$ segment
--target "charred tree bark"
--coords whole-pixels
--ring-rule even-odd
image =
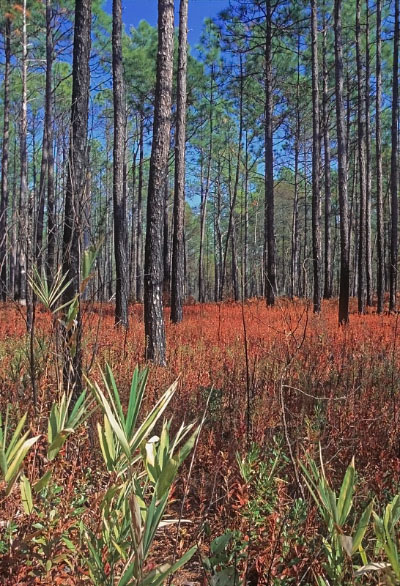
[[[299,257],[300,253],[299,232],[299,160],[300,138],[300,33],[298,30],[297,43],[297,70],[296,93],[296,126],[294,152],[294,195],[292,217],[291,253],[291,296],[292,298],[299,293]]]
[[[163,278],[163,226],[165,199],[165,188],[170,140],[171,102],[173,67],[174,15],[174,5],[173,0],[158,0],[158,48],[154,116],[152,149],[151,153],[147,210],[147,225],[145,255],[145,285],[144,308],[146,359],[154,362],[159,365],[166,365],[165,329],[162,296]]]
[[[273,101],[272,78],[272,17],[271,0],[266,0],[266,26],[265,49],[265,185],[264,248],[264,256],[265,270],[264,274],[265,284],[265,293],[267,305],[273,306],[275,302],[276,279],[275,275],[276,271],[275,266],[275,237],[274,214],[274,188],[273,165]]]
[[[204,259],[204,243],[206,227],[206,223],[207,205],[210,187],[211,177],[211,169],[213,149],[213,121],[214,93],[214,65],[211,66],[210,85],[210,96],[209,119],[209,143],[206,180],[206,185],[203,192],[203,185],[201,185],[200,219],[200,247],[199,252],[198,275],[199,302],[205,302],[204,272]],[[221,286],[221,294],[222,296],[223,283]]]
[[[4,88],[3,119],[3,135],[2,148],[0,210],[0,294],[2,301],[6,301],[8,280],[7,277],[7,229],[8,199],[8,175],[9,153],[9,134],[10,112],[10,80],[11,58],[11,19],[7,16],[5,20],[4,29],[5,53]]]
[[[70,281],[63,297],[65,303],[72,303],[76,298],[78,305],[75,329],[63,330],[64,346],[64,382],[65,388],[70,389],[76,399],[82,386],[82,364],[81,331],[82,327],[79,303],[82,229],[82,219],[83,203],[85,199],[87,155],[87,137],[88,109],[90,86],[90,72],[89,63],[91,44],[91,0],[75,0],[75,15],[73,57],[72,85],[71,123],[69,153],[67,168],[63,239],[63,272]]]
[[[40,275],[41,273],[43,258],[43,237],[44,215],[46,196],[46,192],[49,188],[49,174],[53,172],[50,168],[50,161],[54,167],[53,155],[52,108],[52,78],[53,56],[52,8],[52,0],[46,0],[46,70],[45,93],[45,109],[42,148],[42,155],[39,185],[38,212],[35,233],[36,231],[35,244],[37,269]],[[48,218],[48,223],[52,232],[54,231],[54,218],[48,216],[53,214],[53,202],[54,196],[48,194],[47,198]]]
[[[142,110],[140,116],[139,153],[138,201],[137,202],[137,246],[136,269],[136,298],[139,303],[143,303],[143,237],[142,222],[143,188],[144,153],[144,115]]]
[[[376,176],[377,224],[377,307],[378,313],[382,313],[384,306],[384,292],[385,270],[384,245],[384,221],[383,198],[382,175],[382,141],[381,118],[382,90],[381,56],[382,46],[381,30],[382,22],[382,0],[377,0],[376,11],[376,93],[375,112],[376,116],[375,120],[376,128]]]
[[[170,252],[171,248],[170,243],[169,212],[168,210],[169,204],[169,183],[168,172],[165,180],[164,191],[165,195],[164,216],[163,239],[164,237],[163,252],[163,295],[164,303],[168,305],[170,301],[171,266],[170,257],[171,257]]]
[[[331,221],[331,202],[330,149],[329,116],[328,70],[327,57],[327,49],[326,40],[327,30],[326,13],[324,9],[323,26],[323,116],[324,148],[324,190],[325,202],[324,200],[325,224],[324,277],[324,298],[327,299],[331,298],[333,293],[332,290],[332,255],[331,246],[332,244],[330,219]]]
[[[339,314],[338,318],[341,325],[348,323],[349,319],[349,249],[348,226],[348,206],[347,183],[347,164],[346,131],[343,92],[343,60],[342,37],[342,25],[341,18],[342,0],[335,0],[334,11],[335,53],[335,81],[336,103],[337,132],[338,146],[338,184],[340,216],[340,232],[341,240],[340,245],[341,255],[339,293]]]
[[[319,100],[319,84],[318,80],[319,76],[318,61],[318,25],[317,4],[316,0],[311,0],[311,22],[312,44],[312,92],[313,114],[313,145],[312,168],[312,230],[313,252],[313,309],[315,314],[321,312],[321,264],[321,211],[320,166],[321,168],[320,158],[321,154]]]
[[[390,251],[390,288],[389,311],[396,311],[397,276],[398,248],[398,165],[397,161],[398,153],[398,94],[399,90],[398,73],[399,49],[399,0],[395,0],[394,46],[393,47],[393,67],[392,90],[392,115],[391,138],[391,173],[390,177],[391,195],[391,228]]]
[[[132,190],[131,213],[131,237],[130,244],[129,267],[129,297],[131,301],[136,301],[136,270],[137,248],[137,232],[136,228],[137,224],[137,212],[136,189],[136,167],[137,149],[134,149],[132,163]]]
[[[369,9],[368,0],[366,0],[366,33],[365,37],[366,41],[365,66],[365,113],[366,153],[366,243],[366,302],[368,306],[372,306],[373,302],[373,295],[372,291],[373,287],[372,256],[371,216],[371,193],[372,187],[371,164],[371,139],[370,116],[370,61],[369,38]]]
[[[24,232],[22,237],[25,241],[22,247],[24,251],[20,257],[25,259],[25,264],[20,265],[21,270],[20,274],[21,284],[20,290],[21,294],[20,298],[26,300],[27,312],[26,320],[27,330],[31,331],[33,321],[32,290],[27,281],[27,276],[31,274],[33,257],[32,242],[33,214],[33,197],[28,191],[28,163],[27,140],[27,78],[28,56],[27,33],[27,15],[26,0],[24,0],[22,16],[23,17],[22,32],[22,65],[21,70],[22,92],[21,115],[20,142],[20,197],[21,213],[24,214],[23,222],[24,226]]]
[[[112,52],[113,90],[114,120],[113,165],[113,192],[114,248],[116,274],[116,291],[115,324],[128,329],[129,325],[128,308],[129,283],[127,245],[126,206],[126,199],[124,187],[124,167],[126,132],[126,111],[123,73],[122,50],[122,0],[113,0]]]
[[[188,0],[180,0],[179,23],[178,71],[177,78],[177,113],[175,147],[175,173],[174,194],[173,223],[174,227],[173,236],[172,271],[171,294],[171,322],[176,323],[182,322],[183,316],[184,286],[184,223],[185,201],[185,157],[186,135],[187,67],[187,37],[188,15]]]
[[[358,117],[358,156],[359,178],[360,211],[359,220],[358,257],[358,313],[364,313],[366,304],[366,268],[367,264],[366,247],[366,186],[365,131],[365,89],[363,81],[363,70],[361,52],[361,27],[360,22],[361,4],[361,0],[357,0],[356,7],[356,50],[357,72],[357,83],[358,97],[357,101]]]

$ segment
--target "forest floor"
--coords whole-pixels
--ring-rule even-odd
[[[283,584],[313,583],[309,577],[321,563],[316,551],[320,526],[314,506],[305,506],[297,462],[308,455],[317,459],[320,446],[331,483],[339,486],[345,470],[354,455],[358,477],[357,502],[365,503],[372,494],[382,503],[400,490],[400,370],[399,315],[357,314],[354,301],[348,327],[337,327],[337,301],[324,302],[321,315],[313,315],[311,306],[302,301],[279,300],[274,308],[266,308],[264,300],[186,306],[182,325],[171,325],[166,309],[168,367],[162,368],[151,366],[145,408],[151,407],[165,389],[179,376],[178,389],[167,411],[176,424],[200,420],[209,402],[189,479],[190,455],[171,495],[170,513],[179,513],[183,492],[187,490],[183,516],[192,522],[181,526],[178,538],[174,528],[165,529],[156,542],[154,558],[170,559],[175,545],[180,553],[196,541],[201,552],[172,584],[209,584],[209,580],[202,569],[202,558],[208,556],[210,540],[228,529],[235,531],[235,545],[229,559],[242,569],[247,566],[249,584]],[[81,518],[90,517],[106,481],[93,418],[67,446],[65,456],[52,478],[59,488],[54,501],[53,523],[44,550],[36,543],[31,520],[22,511],[18,495],[0,501],[0,573],[4,584],[87,584],[79,556],[68,550],[68,542],[60,538],[70,528],[73,535],[77,507]],[[36,416],[33,412],[29,341],[25,331],[25,309],[8,303],[0,307],[0,413],[11,403],[17,416],[29,409],[32,433],[39,431],[58,392],[57,354],[54,348],[52,319],[44,309],[37,307],[34,344],[36,381],[38,392]],[[84,309],[84,363],[91,379],[100,381],[100,369],[110,363],[122,396],[127,395],[134,366],[144,363],[144,330],[141,305],[132,306],[130,331],[115,329],[112,305],[88,304]],[[25,474],[32,479],[45,464],[44,449],[39,441],[29,460]],[[244,479],[237,463],[241,460],[247,463],[248,477]]]

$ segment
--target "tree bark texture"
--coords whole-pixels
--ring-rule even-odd
[[[124,186],[124,170],[126,127],[126,112],[122,54],[122,0],[113,0],[112,50],[113,91],[114,121],[113,164],[113,209],[114,231],[114,247],[116,278],[116,292],[115,323],[121,325],[127,329],[129,325],[128,308],[129,280],[127,246],[126,201]]]
[[[350,285],[349,262],[348,210],[347,167],[347,139],[343,92],[343,59],[342,36],[342,22],[341,18],[342,4],[342,0],[335,0],[334,11],[335,55],[335,82],[336,104],[337,133],[338,147],[338,184],[340,216],[340,262],[339,305],[339,324],[343,325],[349,322],[349,289]]]
[[[165,334],[162,293],[163,287],[163,231],[165,196],[165,188],[170,140],[171,108],[172,79],[173,75],[174,9],[173,0],[158,0],[158,43],[155,100],[152,149],[151,153],[147,209],[147,226],[145,252],[144,307],[146,359],[150,360],[159,365],[165,365],[166,361]]]
[[[171,298],[171,321],[178,324],[183,318],[184,286],[184,222],[185,200],[185,157],[186,135],[187,69],[187,34],[188,12],[188,0],[181,0],[179,14],[179,34],[178,57],[177,92],[176,134],[175,141],[175,173],[173,223],[174,227],[173,238],[172,269]]]
[[[265,49],[265,190],[264,221],[264,258],[265,268],[264,272],[265,286],[265,293],[267,305],[273,306],[275,302],[276,279],[275,274],[275,237],[274,214],[274,188],[273,165],[273,100],[272,77],[272,17],[271,0],[266,0],[266,26]]]
[[[321,155],[320,126],[319,99],[319,91],[318,44],[318,21],[317,4],[316,0],[311,0],[311,22],[312,44],[312,92],[313,114],[313,146],[312,169],[312,231],[313,253],[313,311],[318,314],[321,310],[321,214],[320,161]]]
[[[391,138],[391,172],[390,176],[391,196],[391,228],[390,251],[390,286],[389,311],[396,311],[397,276],[398,248],[398,164],[397,160],[398,154],[398,94],[399,90],[398,73],[399,49],[399,0],[395,0],[394,44],[393,49],[393,67],[392,90],[392,115]]]
[[[70,141],[67,168],[64,220],[63,245],[63,272],[70,282],[63,296],[65,303],[72,302],[77,295],[79,304],[82,228],[82,214],[86,197],[87,134],[89,94],[90,90],[90,73],[89,62],[91,46],[91,0],[75,0],[75,15],[73,57],[71,118]],[[63,332],[64,336],[64,384],[77,396],[82,385],[81,317],[79,309],[76,319],[76,326],[72,337],[72,330]]]
[[[10,114],[10,80],[11,58],[11,21],[10,17],[6,17],[4,25],[5,59],[4,82],[3,125],[2,157],[1,164],[0,225],[0,295],[2,300],[6,302],[7,294],[7,286],[8,282],[7,275],[7,244],[8,240],[7,235],[8,193],[8,174],[9,152],[9,136]]]

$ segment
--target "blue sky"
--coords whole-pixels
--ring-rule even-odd
[[[222,10],[228,6],[230,0],[189,0],[189,30],[188,37],[190,45],[193,46],[199,42],[204,19],[208,17],[214,17]],[[157,23],[157,0],[123,0],[123,16],[124,22],[127,28],[132,26],[136,27],[140,20],[146,20],[154,27]],[[105,4],[106,11],[111,13],[112,5],[112,0],[107,0]],[[179,0],[175,0],[176,10],[176,16],[175,25],[178,26],[178,20]]]

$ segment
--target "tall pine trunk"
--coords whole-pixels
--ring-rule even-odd
[[[171,301],[171,320],[174,324],[182,321],[183,315],[184,287],[184,223],[185,201],[185,157],[186,135],[186,109],[187,91],[186,87],[187,67],[187,34],[188,12],[188,0],[181,0],[179,12],[179,39],[178,56],[176,129],[175,146],[175,172],[174,195],[173,222],[174,229],[173,234]]]
[[[90,86],[90,72],[89,63],[91,44],[91,0],[75,0],[75,8],[72,83],[71,123],[69,152],[67,165],[63,241],[63,274],[68,276],[69,284],[63,296],[65,303],[70,303],[77,297],[78,308],[75,331],[70,329],[63,332],[64,338],[64,386],[72,391],[76,399],[82,385],[82,351],[81,347],[82,323],[79,302],[81,258],[82,223],[82,212],[85,199],[87,156],[87,138],[88,110]]]
[[[274,213],[274,188],[273,165],[273,101],[272,78],[272,17],[271,0],[266,0],[266,24],[265,47],[265,188],[264,217],[264,266],[265,294],[267,305],[273,306],[275,302],[276,279],[275,274],[275,236]]]
[[[143,106],[140,112],[139,148],[139,166],[138,189],[137,216],[137,244],[136,255],[137,253],[136,262],[136,297],[138,302],[143,303],[143,236],[142,223],[143,189],[144,165],[144,117]]]
[[[168,157],[170,141],[171,105],[173,66],[174,18],[174,5],[173,0],[158,0],[158,48],[152,148],[151,152],[147,210],[147,225],[145,255],[145,280],[144,309],[146,358],[160,365],[166,365],[165,331],[162,294],[163,284],[163,229],[165,198],[165,182],[167,174]]]
[[[369,0],[366,0],[366,29],[365,40],[366,44],[365,61],[365,123],[366,145],[366,236],[366,301],[368,306],[372,306],[373,302],[372,297],[373,282],[372,265],[372,245],[371,222],[371,198],[372,184],[371,161],[371,135],[370,112],[370,61],[369,38]]]
[[[198,279],[199,299],[200,303],[205,301],[204,272],[204,244],[206,229],[206,224],[207,206],[211,180],[211,170],[213,150],[213,119],[214,97],[214,65],[211,66],[210,83],[210,94],[209,117],[209,141],[208,156],[206,178],[206,184],[203,191],[203,183],[201,180],[200,224],[200,242],[198,268]],[[222,296],[223,281],[221,284],[221,294]]]
[[[126,111],[123,72],[122,51],[122,0],[113,0],[112,52],[113,90],[114,120],[113,165],[113,194],[114,244],[116,275],[116,292],[115,323],[121,325],[127,329],[129,327],[128,306],[129,282],[127,246],[126,201],[124,186],[124,170],[126,127]]]
[[[331,163],[330,156],[329,110],[328,75],[327,52],[327,42],[326,44],[327,31],[326,12],[324,6],[323,25],[323,112],[324,168],[324,208],[325,230],[324,267],[324,298],[328,299],[332,297],[332,252],[331,247],[332,243],[331,234],[331,180],[330,167]]]
[[[342,36],[342,23],[341,18],[342,4],[342,0],[335,0],[334,9],[335,53],[335,82],[336,104],[337,133],[338,145],[338,184],[340,216],[340,251],[339,316],[338,314],[339,324],[346,324],[349,320],[349,288],[350,284],[349,263],[348,209],[347,178],[347,154],[345,117],[343,91],[343,59]]]
[[[22,34],[22,63],[21,70],[22,92],[20,139],[20,201],[21,211],[24,215],[23,221],[24,231],[22,238],[24,240],[21,251],[20,278],[20,298],[26,300],[27,310],[27,315],[26,320],[27,330],[31,331],[33,321],[32,292],[27,280],[27,276],[31,274],[32,266],[32,253],[33,201],[32,195],[28,192],[28,162],[27,139],[27,79],[28,57],[27,30],[27,13],[26,0],[24,0],[22,16],[23,17]]]
[[[357,0],[356,7],[356,51],[357,73],[357,87],[358,93],[357,98],[358,120],[358,157],[359,179],[359,195],[360,203],[359,226],[358,249],[358,313],[365,313],[366,297],[366,268],[367,264],[366,245],[366,197],[367,179],[366,175],[365,122],[365,89],[363,79],[363,67],[361,53],[361,27],[360,23],[361,11],[361,0]]]
[[[5,20],[4,29],[5,53],[4,88],[3,119],[3,132],[2,151],[1,174],[0,215],[0,295],[2,300],[6,302],[8,281],[7,276],[7,245],[8,239],[7,234],[8,194],[8,174],[9,152],[9,133],[10,111],[10,82],[11,56],[11,20],[8,15]]]
[[[389,311],[396,311],[397,276],[398,248],[398,166],[397,160],[398,154],[398,93],[399,89],[398,74],[399,48],[399,0],[395,0],[394,44],[393,47],[393,66],[392,89],[392,115],[391,138],[391,172],[390,176],[391,196],[391,227],[390,250],[390,288]]]
[[[41,274],[43,259],[43,238],[44,216],[46,197],[46,191],[48,192],[49,184],[48,180],[50,171],[50,161],[52,161],[53,156],[52,152],[53,148],[52,115],[52,78],[53,56],[52,6],[52,0],[46,0],[46,69],[45,92],[45,109],[43,133],[42,148],[42,157],[39,184],[38,213],[35,231],[36,234],[35,239],[36,261],[39,274]],[[48,193],[47,204],[48,215],[53,213],[52,204],[52,198]],[[53,218],[48,217],[48,224],[53,232],[54,226]]]
[[[319,76],[318,61],[318,21],[317,4],[316,0],[311,0],[311,22],[312,44],[312,92],[313,114],[313,145],[312,168],[312,230],[313,252],[313,309],[315,313],[319,313],[321,309],[321,229],[320,225],[321,221],[320,165],[320,126],[319,103],[319,84],[318,80]]]
[[[376,184],[377,218],[377,307],[378,313],[382,313],[384,306],[384,287],[385,275],[384,240],[384,221],[383,198],[382,175],[382,141],[381,118],[382,90],[381,56],[382,46],[381,30],[382,22],[382,0],[377,0],[376,11],[376,93],[375,112],[376,116],[375,120],[376,130]]]

